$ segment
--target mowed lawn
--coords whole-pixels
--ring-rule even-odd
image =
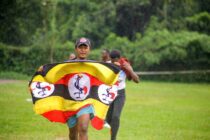
[[[197,84],[177,83],[155,82],[143,82],[136,84],[131,82],[127,82],[127,92],[126,103],[121,118],[121,125],[118,136],[118,140],[210,140],[210,84]],[[21,81],[13,83],[0,83],[0,140],[68,140],[68,129],[65,124],[53,123],[38,115],[34,114],[33,109],[33,105],[30,101],[31,96],[29,92],[28,93],[27,81]],[[91,125],[89,128],[89,140],[109,140],[110,131],[106,128],[100,131],[94,130]]]

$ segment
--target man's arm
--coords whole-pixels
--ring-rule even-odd
[[[133,70],[132,66],[128,63],[124,63],[122,66],[129,74],[134,82],[137,83],[139,83],[139,77]]]

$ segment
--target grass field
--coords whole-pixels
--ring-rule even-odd
[[[210,140],[210,84],[195,84],[175,83],[153,82],[144,82],[137,84],[127,82],[127,97],[125,106],[121,118],[121,127],[118,136],[118,140]],[[14,82],[16,83],[0,83],[0,140],[68,140],[68,129],[65,124],[53,123],[38,115],[34,114],[32,107],[33,107],[32,102],[25,101],[31,97],[27,87],[27,82],[25,81]],[[109,140],[109,130],[106,128],[100,131],[94,130],[91,125],[89,128],[89,140]]]

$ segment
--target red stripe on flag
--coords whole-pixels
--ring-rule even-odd
[[[71,77],[72,79],[72,76],[76,75],[74,74],[79,74],[77,73],[74,73],[66,75],[60,79],[56,82],[53,84],[62,84],[68,86],[68,82]],[[90,82],[92,87],[93,85],[96,86],[103,84],[103,82],[102,82],[95,77],[87,73],[83,73],[86,74],[88,77],[89,75],[89,77],[91,81]]]
[[[85,105],[80,108],[76,111],[64,111],[66,112],[58,110],[54,110],[47,112],[43,113],[42,116],[43,116],[49,120],[49,121],[54,122],[66,123],[69,118],[74,115],[80,110],[83,108],[84,108],[90,105],[91,104],[86,104],[88,105]]]
[[[90,75],[88,75],[92,77],[91,80],[91,85],[94,86],[92,85],[97,86],[98,86],[105,83],[102,82],[96,78]]]
[[[67,120],[63,112],[64,111],[55,110],[47,112],[46,112],[41,115],[43,116],[52,122],[58,122],[65,123]]]
[[[92,126],[96,129],[99,130],[101,130],[102,129],[104,124],[104,120],[100,119],[99,117],[95,116],[91,121]]]
[[[68,82],[69,80],[75,73],[71,74],[66,75],[60,79],[56,82],[54,83],[57,84],[62,84],[68,86]]]

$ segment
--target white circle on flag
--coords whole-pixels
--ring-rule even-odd
[[[75,74],[68,82],[68,89],[71,97],[76,100],[83,100],[89,95],[90,87],[90,80],[89,76],[88,76],[85,74]]]
[[[109,104],[116,98],[117,94],[117,87],[116,85],[110,86],[103,84],[99,86],[98,90],[98,94],[99,98],[103,103],[108,104]]]
[[[54,85],[46,82],[32,82],[32,85],[31,83],[30,88],[34,97],[39,98],[43,98],[51,95],[55,89]]]

